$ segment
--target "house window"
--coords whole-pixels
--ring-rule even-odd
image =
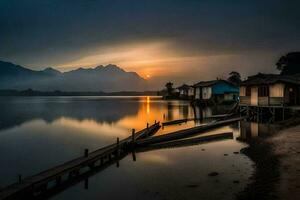
[[[252,87],[248,86],[246,88],[246,96],[251,96],[251,88]]]
[[[268,97],[269,95],[269,86],[260,86],[258,89],[258,96],[261,97]]]

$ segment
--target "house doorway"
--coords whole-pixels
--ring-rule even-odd
[[[299,91],[297,87],[295,86],[286,86],[285,94],[286,98],[285,97],[286,101],[286,104],[289,105],[298,105],[299,97]]]

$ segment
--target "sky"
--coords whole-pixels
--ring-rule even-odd
[[[294,0],[183,0],[20,0],[0,0],[0,60],[9,61],[33,69],[42,69],[46,67],[54,67],[62,71],[66,71],[81,67],[94,67],[98,65],[116,64],[127,71],[134,71],[154,84],[160,85],[169,80],[176,84],[185,83],[193,83],[203,80],[209,80],[217,77],[226,78],[229,72],[233,70],[239,71],[244,78],[259,72],[272,73],[278,72],[275,65],[280,56],[292,51],[300,51],[300,0]]]

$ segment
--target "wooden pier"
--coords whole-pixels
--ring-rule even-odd
[[[2,189],[0,192],[0,200],[9,199],[43,199],[53,195],[80,181],[86,180],[90,176],[96,173],[114,163],[116,163],[119,167],[119,160],[126,156],[129,153],[137,150],[137,152],[177,146],[185,146],[224,139],[232,139],[233,137],[232,133],[224,133],[200,137],[192,137],[209,130],[233,123],[244,119],[244,117],[236,117],[228,119],[212,122],[208,124],[178,131],[164,135],[156,136],[151,136],[154,134],[160,129],[160,123],[155,123],[149,127],[148,123],[146,128],[138,132],[135,132],[133,128],[131,136],[119,141],[118,137],[115,143],[105,147],[89,153],[89,149],[85,149],[83,156],[42,172],[36,175],[23,179],[20,176],[19,182]]]
[[[83,156],[47,170],[22,180],[20,176],[19,182],[2,189],[0,192],[0,200],[9,199],[31,199],[45,192],[50,189],[49,185],[55,185],[51,187],[55,187],[81,175],[81,173],[85,173],[97,167],[104,165],[114,159],[118,159],[121,153],[125,152],[131,147],[134,142],[151,135],[158,131],[160,127],[160,123],[159,122],[149,126],[148,123],[146,128],[136,133],[133,128],[132,135],[122,140],[117,139],[116,143],[109,145],[105,147],[89,153],[87,149],[85,151]]]

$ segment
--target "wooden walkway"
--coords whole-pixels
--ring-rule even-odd
[[[213,136],[208,136],[184,139],[215,128],[233,123],[245,118],[243,116],[234,118],[218,121],[204,125],[178,131],[164,135],[150,137],[160,129],[160,123],[156,123],[136,133],[133,129],[132,135],[120,141],[117,138],[117,142],[92,152],[85,151],[85,155],[83,156],[42,172],[36,175],[24,179],[19,182],[2,189],[0,192],[0,200],[9,199],[36,199],[36,197],[46,196],[53,191],[59,190],[59,188],[63,188],[75,180],[80,180],[80,178],[86,174],[92,174],[99,169],[109,165],[115,161],[117,161],[123,156],[135,148],[142,149],[155,149],[164,147],[189,145],[193,143],[197,143],[227,138],[232,138],[232,133],[225,133]]]
[[[96,167],[103,165],[107,162],[111,161],[113,157],[116,158],[123,152],[130,148],[131,144],[140,139],[154,134],[160,127],[160,123],[158,122],[149,127],[146,128],[136,133],[133,131],[131,136],[120,141],[119,142],[118,138],[116,143],[97,150],[90,153],[86,151],[84,156],[70,161],[63,164],[47,170],[42,172],[38,174],[24,179],[19,182],[2,189],[0,192],[0,199],[20,199],[20,197],[24,198],[30,195],[34,196],[42,193],[48,190],[48,184],[53,183],[56,185],[62,184],[62,182],[67,181],[71,179],[80,175],[82,171],[92,170],[95,166]]]

